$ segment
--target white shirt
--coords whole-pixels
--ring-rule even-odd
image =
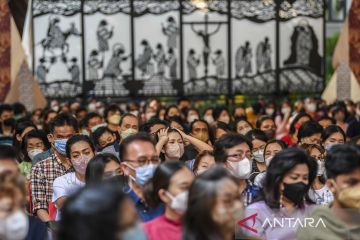
[[[59,177],[54,180],[53,185],[53,189],[52,202],[55,203],[59,198],[67,196],[74,194],[77,190],[84,186],[85,186],[85,182],[80,181],[77,177],[76,178],[75,172],[71,172]],[[60,220],[60,211],[58,208],[56,216],[56,220]]]
[[[317,190],[315,190],[312,188],[310,188],[308,194],[309,194],[309,198],[313,201],[318,205],[326,205],[331,203],[334,199],[333,193],[330,190],[325,184],[323,187]]]

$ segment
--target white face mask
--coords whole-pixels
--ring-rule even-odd
[[[29,158],[33,161],[35,156],[43,152],[43,150],[41,149],[33,149],[29,151],[28,154]]]
[[[245,158],[237,162],[232,162],[228,160],[227,162],[229,163],[235,176],[241,179],[248,179],[252,169],[251,166],[251,161],[247,158],[245,156]]]
[[[206,115],[205,117],[204,115],[204,119],[208,124],[212,124],[214,122],[214,118],[210,115]]]
[[[188,196],[188,191],[183,191],[185,192],[180,193],[175,196],[174,196],[168,192],[166,192],[166,194],[171,200],[170,208],[180,214],[184,214],[187,208]]]
[[[133,111],[128,112],[134,115],[134,116],[138,117],[139,113],[139,111],[135,110]]]
[[[306,105],[307,110],[311,112],[315,112],[316,110],[316,104],[314,103],[310,103]]]
[[[198,175],[199,175],[207,171],[207,168],[201,168],[197,170],[196,173]]]
[[[152,118],[156,116],[156,113],[152,112],[148,112],[147,114],[146,112],[146,120],[150,120]]]
[[[281,110],[282,114],[287,115],[285,114],[290,114],[291,112],[291,108],[287,107],[283,107]]]
[[[245,127],[247,128],[243,128],[240,132],[240,134],[245,135],[252,129],[249,127]]]
[[[96,110],[96,104],[94,103],[90,103],[88,106],[89,113],[90,112],[95,112]]]
[[[324,174],[325,170],[325,162],[320,160],[317,160],[318,168],[317,172],[317,176],[322,176]]]
[[[28,232],[29,224],[28,218],[25,213],[20,210],[18,210],[13,213],[4,219],[0,220],[0,236],[5,237],[0,239],[13,240],[22,240],[26,237]]]
[[[230,117],[228,116],[224,116],[220,118],[219,117],[219,121],[223,122],[227,124],[229,124],[230,120]]]
[[[259,150],[253,153],[253,155],[254,160],[258,161],[256,162],[261,162],[261,163],[265,161],[264,156],[264,150]]]
[[[266,166],[269,166],[270,163],[273,158],[273,156],[271,156],[265,159]]]
[[[198,120],[200,118],[196,115],[189,115],[187,118],[187,122],[190,123],[191,123],[195,120]]]
[[[166,156],[171,159],[180,159],[184,153],[184,146],[182,144],[178,144],[176,143],[174,144],[168,144],[168,145],[165,152]]]
[[[273,115],[275,110],[272,108],[266,108],[265,112],[266,114],[271,116],[272,115]]]

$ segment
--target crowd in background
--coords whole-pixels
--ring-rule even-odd
[[[91,99],[85,104],[80,101],[68,102],[51,101],[48,107],[30,112],[20,103],[0,105],[0,239],[95,239],[121,239],[125,240],[158,239],[210,240],[243,238],[278,239],[360,239],[360,102],[340,101],[330,104],[318,99],[312,98],[290,102],[257,101],[251,105],[217,106],[202,109],[189,99],[181,97],[175,104],[164,104],[157,99],[119,104]],[[326,228],[267,226],[266,221],[270,218],[280,218],[284,216],[300,219],[309,217],[325,220]],[[239,220],[256,212],[256,218],[250,228],[243,228],[237,224]]]

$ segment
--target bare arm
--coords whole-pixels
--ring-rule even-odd
[[[158,139],[159,139],[157,143],[155,148],[156,148],[157,155],[160,156],[162,150],[164,146],[168,141],[168,137],[167,135],[168,131],[168,127],[167,129],[161,129],[158,134]]]
[[[196,138],[186,134],[182,131],[178,129],[177,129],[181,134],[184,140],[187,140],[195,147],[198,152],[207,151],[213,151],[213,148],[208,144]]]

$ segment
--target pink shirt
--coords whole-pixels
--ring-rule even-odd
[[[161,216],[143,224],[143,226],[148,238],[148,240],[181,240],[182,238],[182,225],[180,221],[179,222],[171,220],[165,217],[165,215],[161,215]]]

